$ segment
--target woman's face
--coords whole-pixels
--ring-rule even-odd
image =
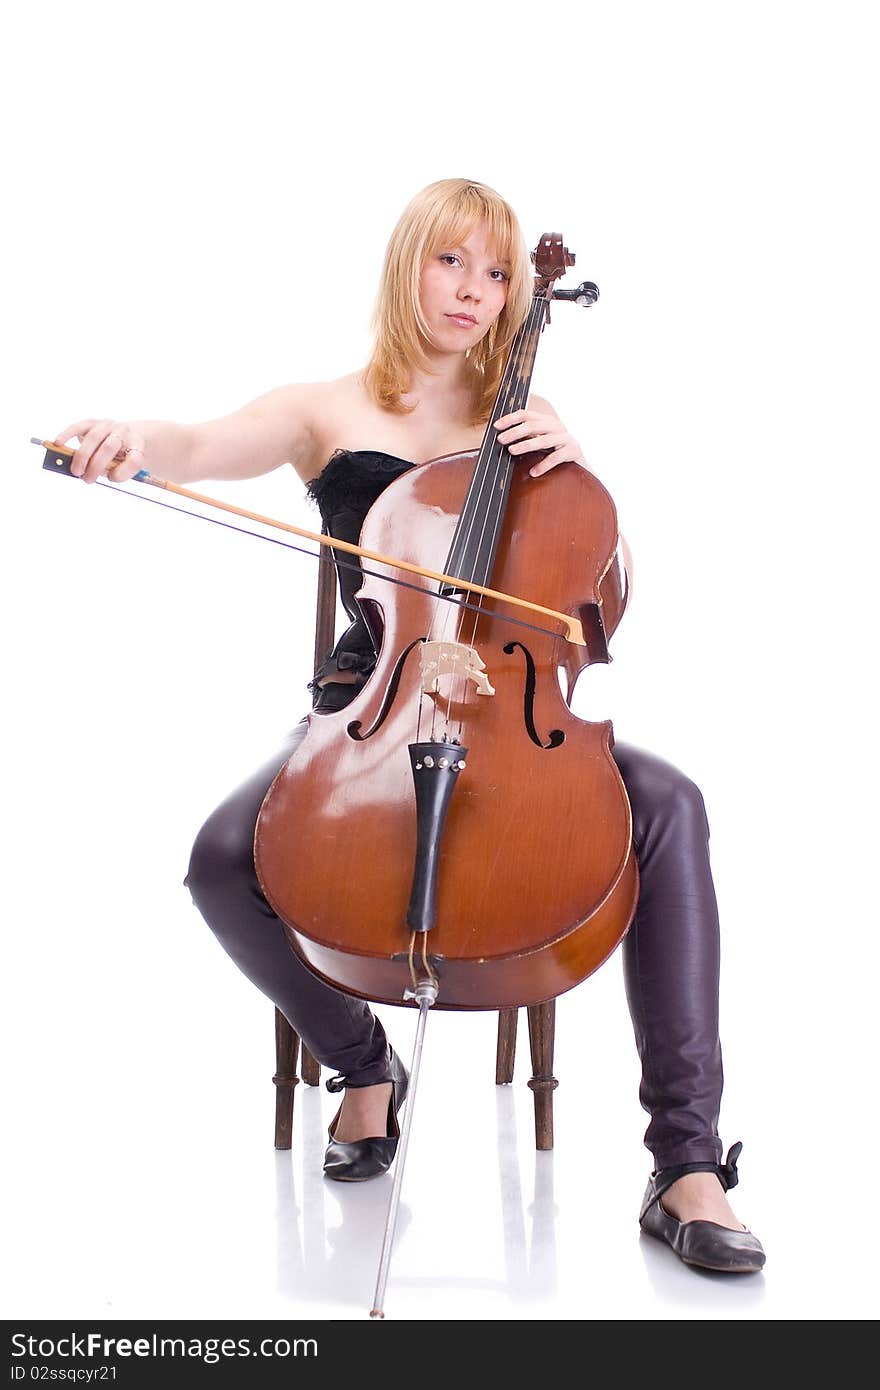
[[[488,241],[488,227],[479,223],[458,245],[440,245],[424,263],[420,278],[420,297],[422,310],[430,330],[432,345],[442,352],[464,352],[478,343],[501,313],[507,298],[510,268],[508,263],[497,258],[495,247]]]

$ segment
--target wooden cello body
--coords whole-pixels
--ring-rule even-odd
[[[560,688],[560,670],[566,673],[568,698],[583,665],[608,659],[606,643],[625,606],[615,509],[600,481],[580,466],[566,463],[535,480],[523,464],[513,470],[491,583],[493,587],[581,617],[588,645],[573,647],[559,636],[504,621],[513,608],[458,615],[427,578],[404,590],[369,577],[357,597],[378,644],[377,666],[362,691],[341,712],[311,715],[307,736],[276,778],[263,803],[255,834],[255,862],[263,891],[282,921],[292,948],[322,978],[347,992],[377,1001],[399,1004],[412,980],[412,934],[406,922],[417,844],[417,808],[409,746],[428,722],[467,749],[436,850],[436,922],[420,946],[439,982],[438,1007],[495,1008],[543,1002],[578,984],[611,954],[632,920],[638,891],[628,800],[611,752],[611,724],[586,722],[572,713]],[[446,561],[475,467],[476,453],[462,453],[419,465],[395,480],[372,506],[360,537],[363,547],[441,570]],[[427,690],[418,657],[421,644],[450,625],[467,626],[467,641],[478,653],[495,693],[478,693],[474,682],[442,674]]]

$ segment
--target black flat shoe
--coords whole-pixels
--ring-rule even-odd
[[[386,1172],[395,1158],[400,1134],[397,1115],[405,1100],[408,1086],[409,1074],[397,1054],[390,1048],[390,1063],[392,1075],[392,1093],[389,1101],[386,1136],[368,1138],[347,1142],[335,1141],[334,1130],[339,1117],[338,1112],[328,1129],[329,1143],[324,1156],[324,1173],[330,1179],[349,1182],[363,1181]],[[328,1090],[337,1091],[345,1088],[345,1077],[333,1077],[326,1083]]]
[[[698,1220],[681,1223],[663,1208],[660,1197],[679,1178],[690,1172],[713,1172],[720,1179],[725,1192],[738,1183],[737,1161],[743,1145],[739,1142],[730,1149],[724,1166],[706,1162],[685,1164],[663,1170],[650,1176],[638,1221],[643,1231],[666,1242],[685,1264],[706,1269],[732,1273],[756,1272],[764,1266],[766,1256],[760,1241],[748,1230],[735,1231],[713,1222]]]

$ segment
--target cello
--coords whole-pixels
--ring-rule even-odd
[[[638,887],[627,795],[611,753],[612,724],[587,722],[573,714],[559,687],[558,670],[566,672],[568,701],[584,666],[609,659],[607,643],[626,606],[614,504],[596,477],[573,462],[556,468],[537,486],[497,439],[493,421],[524,405],[554,282],[574,260],[556,235],[545,235],[533,255],[536,271],[532,308],[514,340],[481,448],[418,464],[389,485],[370,509],[361,534],[361,546],[511,594],[531,594],[553,609],[578,616],[585,637],[577,645],[538,625],[511,635],[503,603],[464,609],[438,600],[455,596],[455,585],[424,579],[403,589],[380,588],[381,566],[359,592],[358,599],[379,653],[375,669],[353,701],[337,713],[310,714],[308,734],[276,777],[262,805],[255,832],[255,861],[261,886],[295,950],[324,981],[360,997],[398,1005],[421,975],[436,980],[438,1008],[489,1009],[541,1003],[580,983],[612,953],[632,920]]]

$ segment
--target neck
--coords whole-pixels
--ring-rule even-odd
[[[425,347],[425,354],[430,364],[430,372],[412,368],[410,374],[410,387],[402,397],[404,404],[412,404],[445,414],[453,412],[458,414],[469,409],[472,398],[473,379],[465,353],[440,353]]]

